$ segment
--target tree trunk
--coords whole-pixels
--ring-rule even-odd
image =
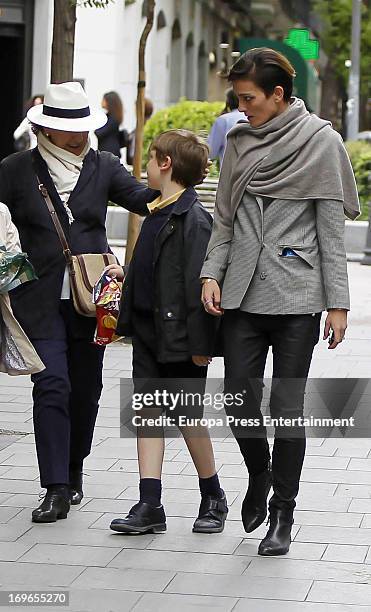
[[[339,101],[342,97],[341,86],[335,70],[330,61],[328,59],[322,78],[322,91],[320,116],[332,122],[334,128],[339,131],[342,129],[341,112],[339,112]]]
[[[69,0],[54,0],[54,14],[53,37],[52,51],[51,74],[51,83],[58,83],[72,81],[73,77],[74,44],[75,40],[76,8],[76,4],[72,4]]]
[[[145,63],[145,52],[148,35],[152,29],[154,20],[155,0],[148,0],[147,20],[141,36],[139,47],[139,72],[137,90],[136,112],[137,120],[135,134],[135,148],[133,168],[133,173],[139,181],[141,176],[143,149],[144,111],[145,89],[146,82]],[[133,251],[140,229],[140,217],[130,212],[129,217],[127,243],[125,259],[125,264],[130,263]]]

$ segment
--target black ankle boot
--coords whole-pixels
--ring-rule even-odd
[[[60,519],[66,519],[70,508],[70,503],[67,498],[67,494],[61,494],[64,492],[54,489],[48,490],[42,503],[39,507],[32,512],[32,521],[38,523],[46,523],[55,522]],[[68,491],[67,486],[65,491]]]
[[[272,483],[272,476],[270,464],[268,468],[259,474],[250,476],[248,489],[242,504],[241,513],[242,520],[245,531],[249,533],[253,531],[263,523],[267,514],[267,499]]]
[[[71,505],[76,505],[80,504],[83,498],[83,489],[82,491],[83,478],[82,469],[75,469],[70,471],[69,475],[70,481],[70,497]]]
[[[272,556],[285,555],[289,550],[291,542],[291,531],[293,523],[293,509],[280,509],[272,507],[274,508],[270,508],[269,523],[269,528],[265,537],[261,542],[258,549],[258,554],[264,556]]]

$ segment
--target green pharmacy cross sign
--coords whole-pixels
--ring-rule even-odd
[[[319,42],[316,40],[310,39],[310,34],[307,29],[291,28],[287,37],[284,41],[286,44],[298,50],[302,57],[306,60],[317,60],[319,57]]]

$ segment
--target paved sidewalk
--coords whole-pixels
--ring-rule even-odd
[[[293,532],[294,541],[286,558],[261,558],[256,553],[258,541],[266,531],[264,525],[251,535],[245,534],[239,519],[241,501],[246,489],[246,472],[232,436],[214,443],[219,473],[228,496],[230,511],[224,534],[214,535],[192,534],[191,528],[198,509],[198,480],[182,439],[167,440],[164,470],[164,502],[168,518],[168,532],[160,535],[126,536],[110,532],[108,528],[111,519],[125,513],[137,499],[137,470],[135,440],[119,439],[119,377],[130,377],[131,349],[126,345],[116,345],[107,350],[105,365],[105,382],[92,453],[85,465],[85,497],[81,506],[72,508],[67,520],[47,525],[33,525],[30,520],[31,509],[38,505],[39,483],[32,424],[30,379],[0,375],[0,429],[11,433],[0,435],[0,590],[70,589],[70,606],[45,609],[93,612],[213,610],[243,612],[371,612],[371,440],[309,439]],[[369,377],[371,372],[371,269],[352,262],[349,266],[353,301],[347,340],[334,352],[327,350],[327,343],[321,342],[316,351],[311,372],[312,377]],[[222,362],[218,359],[212,365],[210,376],[222,376]]]

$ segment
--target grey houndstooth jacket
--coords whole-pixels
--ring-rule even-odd
[[[342,202],[334,200],[271,200],[266,207],[261,198],[245,192],[234,219],[233,232],[229,240],[218,241],[214,227],[214,247],[208,251],[200,276],[216,279],[222,287],[222,309],[235,309],[264,314],[304,314],[318,312],[332,308],[350,309],[350,305],[344,235],[345,216]],[[291,248],[297,256],[283,257],[282,253],[285,247]]]

